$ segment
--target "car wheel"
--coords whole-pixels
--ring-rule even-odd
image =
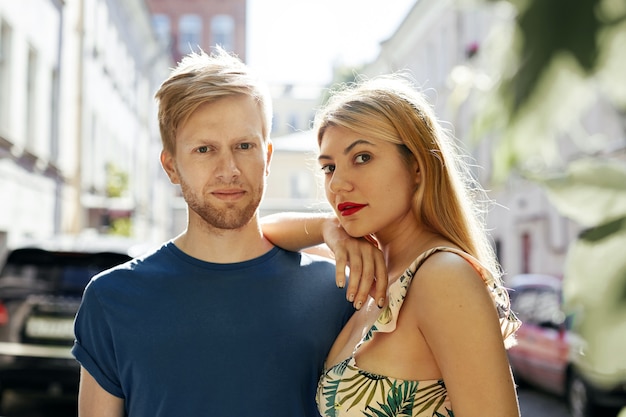
[[[572,417],[592,417],[594,414],[594,406],[590,397],[590,394],[587,386],[580,376],[574,373],[570,377],[568,382],[567,399],[568,407]]]

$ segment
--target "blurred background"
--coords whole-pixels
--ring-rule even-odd
[[[385,3],[371,0],[0,0],[0,255],[24,242],[66,236],[98,238],[117,235],[139,242],[161,242],[185,230],[186,207],[177,188],[170,184],[159,163],[160,141],[153,95],[178,60],[192,49],[209,51],[218,44],[238,55],[271,84],[275,111],[272,136],[275,152],[261,215],[282,211],[311,211],[328,210],[313,161],[317,147],[310,123],[333,83],[353,81],[357,74],[369,76],[396,71],[410,71],[432,103],[439,118],[471,156],[476,178],[487,188],[494,203],[486,218],[507,283],[513,285],[518,276],[543,275],[558,280],[558,288],[549,285],[557,303],[527,297],[519,308],[527,327],[535,324],[546,341],[537,354],[538,342],[520,343],[522,366],[536,366],[535,377],[527,373],[529,383],[555,374],[555,384],[545,390],[565,399],[574,417],[616,413],[626,401],[626,70],[626,3],[622,0],[390,0]]]

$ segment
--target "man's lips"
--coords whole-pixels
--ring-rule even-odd
[[[241,189],[225,189],[223,190],[216,190],[212,192],[213,195],[218,198],[227,200],[231,200],[236,199],[244,195],[245,191]]]
[[[349,202],[344,202],[346,203],[342,203],[338,204],[337,208],[341,213],[342,216],[349,216],[357,212],[366,206],[367,205]]]

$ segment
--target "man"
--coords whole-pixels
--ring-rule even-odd
[[[220,50],[211,55],[196,52],[184,58],[156,94],[159,104],[159,123],[163,144],[161,162],[172,183],[179,184],[188,207],[188,223],[186,231],[151,254],[95,276],[87,287],[75,323],[76,340],[72,351],[81,365],[79,412],[80,417],[235,416],[316,416],[315,391],[328,349],[354,309],[335,286],[335,265],[326,259],[276,248],[262,235],[258,214],[273,149],[269,138],[272,117],[270,96],[239,59]]]

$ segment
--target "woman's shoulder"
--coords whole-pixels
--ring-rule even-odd
[[[469,325],[477,320],[485,319],[484,323],[491,322],[490,317],[494,317],[494,311],[500,323],[501,334],[507,345],[513,344],[515,339],[508,339],[519,327],[521,323],[510,309],[510,304],[507,291],[503,288],[496,284],[490,272],[480,264],[478,260],[470,255],[460,250],[447,248],[433,251],[422,263],[421,267],[416,270],[410,290],[412,301],[410,307],[416,311],[418,317],[440,317],[439,323],[447,322],[456,324],[449,327],[460,334],[469,329],[457,324],[465,322]]]
[[[440,246],[430,249],[415,260],[420,266],[415,269],[410,291],[417,293],[419,298],[428,299],[440,299],[444,297],[449,301],[456,298],[463,298],[472,297],[472,293],[481,298],[488,294],[483,274],[486,273],[474,258],[457,248]]]
[[[458,248],[452,245],[437,245],[422,252],[413,262],[409,268],[414,274],[437,273],[468,273],[473,272],[480,275],[486,272],[474,257]]]

